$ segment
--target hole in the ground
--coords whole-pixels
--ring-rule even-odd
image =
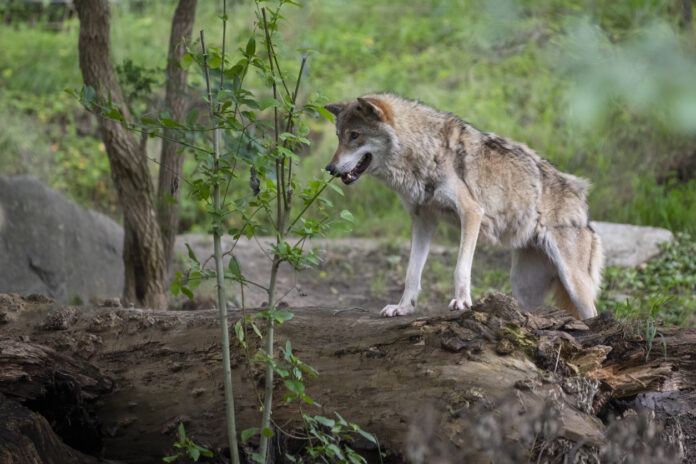
[[[80,387],[68,376],[56,371],[53,381],[46,389],[45,393],[41,397],[25,402],[26,407],[44,416],[51,426],[56,434],[62,438],[65,443],[75,449],[87,454],[96,455],[102,450],[102,435],[100,431],[100,425],[90,412],[88,406],[81,393]]]

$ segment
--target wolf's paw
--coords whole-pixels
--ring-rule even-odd
[[[403,316],[414,312],[415,308],[411,307],[405,307],[398,305],[391,304],[393,305],[388,305],[383,308],[380,313],[381,316],[386,317]]]
[[[450,310],[457,310],[462,311],[466,310],[471,309],[472,303],[470,299],[456,299],[456,298],[451,300],[448,306]]]

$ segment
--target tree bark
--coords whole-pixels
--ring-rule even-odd
[[[682,0],[682,12],[683,22],[684,28],[688,31],[693,31],[693,17],[692,4],[691,0]]]
[[[165,308],[167,304],[164,285],[164,268],[165,264],[160,231],[154,206],[154,192],[146,157],[132,134],[126,130],[120,122],[98,115],[100,134],[105,145],[110,164],[112,177],[124,215],[124,244],[123,255],[125,267],[124,301],[149,308]],[[110,98],[119,108],[126,120],[131,119],[111,61],[110,50],[110,12],[107,0],[76,0],[76,7],[80,21],[79,46],[79,61],[85,85],[94,88],[103,99]]]
[[[359,309],[301,308],[293,310],[295,317],[277,328],[278,347],[290,340],[294,354],[318,370],[319,376],[305,378],[306,393],[323,407],[303,405],[304,413],[335,418],[334,411],[377,436],[388,455],[382,462],[480,463],[560,462],[572,452],[586,460],[569,462],[614,462],[601,453],[618,450],[632,463],[679,462],[679,447],[683,462],[694,462],[696,453],[696,330],[661,327],[666,343],[666,354],[657,338],[646,362],[646,341],[622,323],[603,316],[581,322],[551,308],[534,314],[521,312],[512,298],[493,294],[476,303],[471,311],[429,316],[386,319]],[[19,392],[18,402],[55,383],[55,375],[41,374],[42,370],[65,372],[87,397],[95,397],[89,408],[104,429],[102,456],[131,463],[154,462],[177,451],[172,446],[178,424],[183,423],[190,438],[220,455],[227,444],[216,311],[181,312],[141,311],[118,308],[73,308],[22,301],[0,308],[13,316],[0,318],[0,340],[31,336],[31,344],[12,342],[28,356],[14,355],[0,345],[0,393]],[[248,364],[238,342],[231,350],[238,428],[259,427],[263,364]],[[303,433],[297,403],[284,403],[284,379],[276,379],[274,391],[274,424],[295,435]],[[302,449],[305,444],[277,430],[272,450]],[[358,441],[353,445],[372,462],[380,462],[370,442]],[[635,413],[644,407],[654,411],[655,419],[636,425]],[[247,337],[252,355],[261,342],[250,329]],[[37,351],[52,360],[37,362]],[[110,385],[104,378],[115,383],[112,391],[97,388]],[[613,426],[609,416],[623,417]],[[232,325],[240,315],[229,317]]]
[[[173,256],[174,243],[178,227],[180,190],[183,168],[183,154],[178,152],[179,146],[172,140],[178,135],[170,129],[165,129],[161,148],[159,178],[157,196],[157,205],[158,219],[162,236],[163,252],[168,270]],[[180,121],[184,118],[187,100],[186,91],[187,71],[180,66],[180,61],[185,52],[184,42],[190,42],[194,23],[197,0],[179,0],[173,19],[170,37],[166,78],[165,110],[169,111],[172,120]]]

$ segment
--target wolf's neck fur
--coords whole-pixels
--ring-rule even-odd
[[[439,182],[443,172],[441,164],[447,160],[446,151],[450,149],[447,138],[449,125],[464,123],[451,114],[444,113],[417,102],[409,101],[393,95],[381,94],[376,97],[387,101],[393,109],[394,125],[389,128],[391,135],[391,146],[388,155],[373,172],[384,184],[398,193],[404,201],[416,206],[426,203],[432,194],[433,186]]]

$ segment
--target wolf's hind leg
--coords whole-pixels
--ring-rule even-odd
[[[409,314],[415,311],[417,300],[421,287],[421,275],[428,256],[432,237],[437,227],[437,222],[435,218],[422,212],[419,214],[413,212],[412,217],[411,250],[406,274],[405,287],[404,292],[399,303],[385,306],[381,311],[381,315],[385,317],[390,317]]]
[[[543,305],[545,296],[552,284],[556,273],[555,267],[549,260],[545,253],[538,249],[529,246],[528,248],[516,249],[512,251],[512,263],[510,277],[513,296],[518,300],[521,309],[527,311],[539,307]]]
[[[550,258],[556,266],[558,273],[559,283],[563,287],[556,290],[556,298],[557,304],[581,319],[585,319],[596,316],[597,312],[594,301],[599,290],[602,261],[601,243],[595,233],[588,227],[560,227],[551,230],[547,243]],[[573,311],[572,305],[577,310]]]

